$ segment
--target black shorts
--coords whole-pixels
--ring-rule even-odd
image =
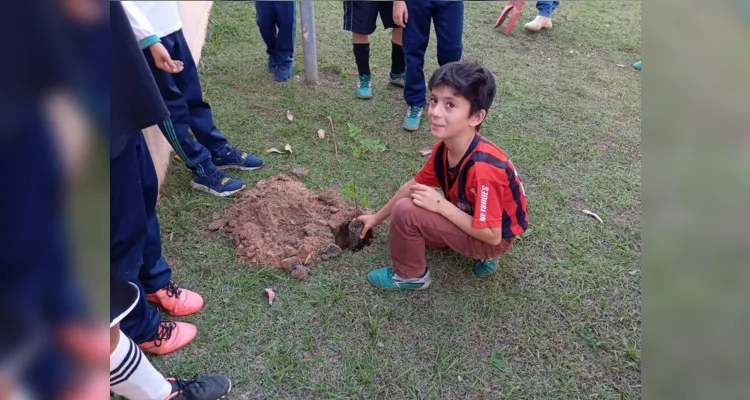
[[[359,34],[371,35],[376,29],[377,19],[378,13],[385,29],[398,27],[393,20],[393,1],[358,1],[343,1],[344,11],[344,30]]]

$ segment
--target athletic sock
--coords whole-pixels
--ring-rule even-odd
[[[133,341],[120,331],[120,337],[118,345],[110,356],[110,390],[116,394],[131,400],[164,400],[170,395],[172,388],[170,383],[166,381],[164,376],[156,370],[143,353]]]
[[[369,60],[370,50],[370,43],[353,43],[353,50],[358,70],[358,73],[360,76],[365,75],[371,75],[370,68]]]
[[[391,57],[392,62],[391,73],[395,75],[399,75],[404,73],[405,69],[405,58],[402,46],[392,42],[392,59]]]

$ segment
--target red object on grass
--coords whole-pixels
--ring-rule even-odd
[[[513,11],[510,19],[504,30],[506,35],[510,35],[511,32],[517,20],[520,15],[524,5],[525,1],[509,1],[505,7],[498,18],[494,27],[495,28],[499,27],[503,23],[510,12]]]

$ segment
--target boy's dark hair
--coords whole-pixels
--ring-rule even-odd
[[[469,100],[470,104],[470,116],[475,114],[482,109],[488,112],[496,93],[496,87],[494,75],[486,68],[469,61],[456,61],[444,65],[438,68],[432,75],[428,83],[428,88],[431,92],[435,87],[448,86],[453,88],[456,94]],[[479,130],[481,124],[475,129]]]

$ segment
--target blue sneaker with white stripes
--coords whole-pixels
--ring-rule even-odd
[[[246,187],[245,183],[237,179],[228,176],[221,171],[216,171],[215,173],[209,176],[194,176],[191,182],[191,186],[195,189],[220,197],[226,197],[238,192]]]
[[[221,170],[229,169],[252,170],[260,168],[264,165],[263,160],[247,152],[231,146],[227,146],[224,151],[224,155],[221,157],[217,157],[212,160],[216,167]]]

